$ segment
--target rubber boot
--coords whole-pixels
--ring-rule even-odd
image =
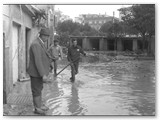
[[[70,78],[71,82],[74,82],[75,80],[75,72],[76,71],[72,70],[71,75],[73,77]]]
[[[45,111],[48,111],[50,109],[47,107],[42,103],[41,109]],[[42,97],[41,95],[41,99],[42,101]]]
[[[33,101],[35,109],[34,113],[36,114],[45,115],[45,111],[41,109],[41,96],[35,96],[37,97],[33,97]]]
[[[57,75],[57,71],[58,70],[54,69],[54,77],[58,76]]]

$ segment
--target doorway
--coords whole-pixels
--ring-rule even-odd
[[[26,28],[25,33],[25,53],[26,63],[25,61],[26,65],[26,70],[27,70],[29,63],[29,46],[31,35],[31,30],[28,28]]]
[[[18,80],[18,54],[19,48],[18,47],[19,33],[19,26],[15,24],[13,24],[12,35],[12,72],[13,84],[15,84]]]
[[[132,51],[133,49],[133,40],[124,40],[123,43],[124,47],[124,51],[128,51],[126,50]]]
[[[99,39],[97,38],[93,38],[91,39],[90,40],[90,44],[93,51],[99,51]]]

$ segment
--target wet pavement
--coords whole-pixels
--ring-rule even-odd
[[[82,60],[83,62],[80,63],[79,73],[76,77],[75,83],[71,83],[69,79],[70,77],[70,68],[65,69],[56,79],[54,78],[52,83],[48,84],[44,84],[43,95],[43,100],[49,108],[47,115],[155,115],[155,60],[133,60],[135,59],[129,60],[117,60],[109,62],[106,62],[92,59],[92,61]],[[20,115],[34,115],[32,111],[33,107],[31,100],[27,105],[23,104],[23,110]],[[29,91],[28,94],[30,94],[29,86],[30,82],[29,81],[21,83],[21,89],[24,89],[24,86],[28,86],[27,90]],[[61,65],[59,69],[60,70],[65,65]],[[14,93],[20,94],[17,90]],[[16,108],[22,111],[22,108]]]

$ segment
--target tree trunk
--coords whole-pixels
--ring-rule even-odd
[[[151,36],[149,36],[148,46],[148,50],[147,51],[149,56],[151,53]]]
[[[142,51],[146,50],[145,49],[145,34],[142,34]]]

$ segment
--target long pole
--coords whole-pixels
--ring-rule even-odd
[[[48,21],[48,25],[50,29],[51,33],[50,42],[50,44],[52,44],[54,40],[54,33],[55,29],[54,22],[55,21],[54,16],[54,12],[55,14],[54,9],[54,5],[49,5],[48,14],[49,12],[48,16],[49,14],[48,18],[49,20]],[[48,48],[50,46],[49,44]]]
[[[114,31],[115,27],[114,29],[115,25],[114,27],[115,23],[114,25],[115,21],[115,17],[114,19],[115,15],[115,12],[113,10],[113,22],[112,20],[113,24],[113,29],[114,41],[114,49],[116,56],[117,54],[117,41],[115,35],[115,29]]]
[[[55,12],[54,7],[56,6],[52,5],[53,17],[53,25],[52,23],[53,27],[52,25],[53,29],[52,34],[53,34],[53,38],[52,43],[54,41],[54,37],[55,29]]]
[[[77,59],[71,62],[67,65],[59,72],[55,75],[57,76],[59,74],[70,65],[75,62],[79,60],[80,59]]]

